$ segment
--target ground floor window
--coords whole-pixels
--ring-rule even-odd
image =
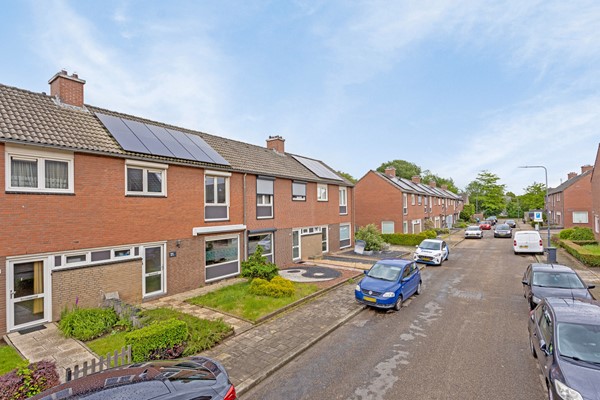
[[[262,246],[261,247],[263,251],[262,254],[266,257],[269,262],[273,263],[273,251],[274,253],[273,244],[273,233],[264,233],[262,234],[256,234],[248,236],[248,256],[254,254],[258,246]]]
[[[205,246],[205,261],[206,269],[205,281],[208,282],[239,274],[240,270],[239,253],[239,235],[229,237],[207,238]]]
[[[586,211],[574,211],[573,214],[573,223],[588,223],[588,212]]]
[[[403,223],[403,232],[404,234],[408,234],[409,232],[408,223],[409,222],[405,221]]]
[[[419,220],[413,220],[412,223],[412,232],[413,234],[417,234],[421,232],[421,221]]]
[[[300,231],[298,230],[293,230],[292,233],[292,256],[293,260],[297,260],[301,258],[300,243]]]
[[[322,239],[322,252],[324,253],[328,252],[328,227],[323,225],[321,233]]]
[[[381,230],[382,234],[392,234],[395,232],[394,221],[382,221],[382,228]]]
[[[350,247],[351,243],[351,233],[350,224],[344,224],[340,225],[340,248]]]

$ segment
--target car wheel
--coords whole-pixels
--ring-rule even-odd
[[[397,300],[394,306],[394,308],[397,312],[398,311],[402,308],[402,301],[403,303],[402,295],[399,295]]]
[[[418,295],[420,295],[422,292],[422,283],[420,280],[415,293]]]
[[[537,358],[537,354],[536,354],[534,346],[530,335],[529,339],[530,351],[533,357],[536,358]]]

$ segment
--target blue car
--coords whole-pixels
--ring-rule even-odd
[[[368,271],[364,271],[366,276],[355,286],[355,297],[358,302],[369,306],[386,309],[393,308],[398,311],[402,306],[402,302],[412,295],[421,293],[422,283],[421,274],[416,262],[410,260],[390,259],[377,261]]]

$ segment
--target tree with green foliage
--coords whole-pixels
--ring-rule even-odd
[[[357,182],[357,179],[353,177],[353,176],[348,173],[341,171],[337,171],[337,174],[341,176],[349,181],[354,184]]]
[[[527,211],[527,210],[544,209],[546,191],[546,187],[544,183],[540,183],[534,182],[534,183],[525,188],[524,189],[525,193],[519,198],[522,208]]]
[[[471,217],[475,214],[475,205],[473,204],[465,204],[462,211],[461,211],[459,216],[462,220],[466,221],[470,221]]]
[[[420,176],[422,171],[420,167],[413,163],[403,160],[393,160],[381,164],[381,166],[377,168],[377,172],[384,173],[386,168],[391,166],[396,169],[396,176],[401,178],[410,179],[414,176]]]
[[[426,184],[433,180],[439,188],[443,185],[446,185],[449,191],[458,194],[460,190],[456,186],[452,178],[444,178],[432,173],[428,170],[423,171],[422,182]]]
[[[505,184],[499,184],[500,177],[488,171],[484,170],[479,173],[476,179],[467,186],[466,191],[469,195],[469,203],[476,204],[476,212],[482,212],[487,215],[501,214],[499,213],[504,210],[505,205],[504,194]]]

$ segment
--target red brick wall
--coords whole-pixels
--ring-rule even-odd
[[[408,196],[408,215],[403,217],[403,199],[402,192],[384,179],[372,171],[369,171],[355,186],[355,211],[356,225],[359,227],[374,223],[381,231],[381,225],[382,221],[394,221],[394,228],[396,233],[402,233],[404,217],[408,221],[419,218],[416,213],[422,217],[423,213],[423,204],[419,205],[415,199],[415,206],[411,205],[410,193]],[[411,229],[409,221],[409,231]]]
[[[7,313],[6,294],[7,282],[7,274],[6,261],[5,257],[0,256],[0,335],[5,333],[7,330],[7,321],[6,317]]]
[[[588,174],[564,190],[562,199],[564,210],[563,219],[565,228],[571,228],[575,226],[593,228],[592,201],[591,174]],[[588,224],[577,223],[573,223],[573,211],[588,211]]]
[[[595,162],[594,169],[592,175],[591,181],[592,203],[592,216],[591,214],[592,229],[594,230],[595,238],[600,241],[600,232],[595,230],[596,228],[594,220],[596,216],[600,217],[600,146],[599,144]]]

